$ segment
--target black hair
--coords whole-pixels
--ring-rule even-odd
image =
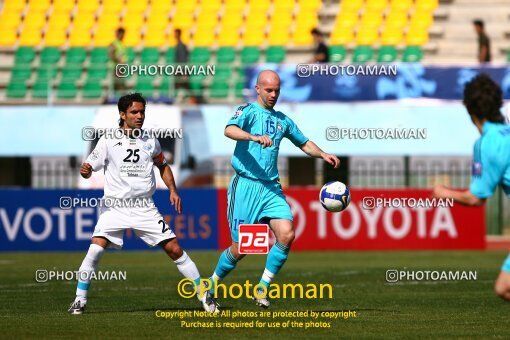
[[[146,106],[146,100],[142,95],[141,93],[129,93],[119,98],[118,103],[118,108],[119,112],[127,112],[127,109],[135,102],[139,102],[143,103],[144,107]],[[119,127],[122,127],[124,122],[123,118],[119,118]]]
[[[314,28],[309,32],[313,35],[315,35],[322,36],[322,32],[317,29],[318,28]]]
[[[177,28],[173,31],[176,33],[180,36],[182,32],[183,31],[179,28]]]
[[[483,29],[484,27],[484,22],[481,20],[479,19],[475,19],[477,20],[473,20],[473,24],[476,26],[478,26]]]
[[[119,27],[118,29],[117,27],[116,33],[125,33],[125,29],[123,27]]]
[[[499,85],[495,82],[486,74],[479,74],[470,81],[466,83],[464,90],[464,97],[463,102],[469,114],[476,117],[480,120],[485,120],[496,123],[504,123],[505,120],[503,115],[501,115],[500,108],[503,106],[502,91]]]

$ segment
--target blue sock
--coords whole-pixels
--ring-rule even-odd
[[[269,288],[271,282],[274,277],[279,271],[282,267],[287,259],[290,248],[281,244],[276,242],[268,253],[266,265],[264,272],[261,279],[259,283]]]
[[[229,247],[221,254],[214,272],[211,278],[210,278],[213,283],[213,291],[214,289],[214,285],[215,281],[219,281],[226,277],[232,270],[236,267],[237,261],[232,254]]]

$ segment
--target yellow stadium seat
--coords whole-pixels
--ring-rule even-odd
[[[267,26],[268,22],[267,18],[263,18],[261,19],[257,17],[253,16],[249,16],[251,17],[248,17],[244,25],[245,29],[249,31],[263,30],[266,26]]]
[[[210,0],[206,1],[201,1],[200,9],[203,14],[205,12],[210,14],[217,13],[221,7],[221,0]]]
[[[0,16],[0,27],[2,27],[2,31],[6,29],[14,29],[18,27],[21,23],[21,16],[17,13],[12,11],[6,12],[4,10]]]
[[[246,1],[244,0],[225,0],[224,3],[224,5],[227,11],[232,11],[239,12],[243,11],[246,5]]]
[[[92,13],[96,12],[99,7],[99,1],[97,0],[78,0],[77,6],[78,8],[78,15],[80,15],[86,13]]]
[[[71,20],[70,15],[65,13],[59,12],[55,13],[52,13],[48,21],[48,26],[49,30],[58,29],[62,30],[66,30],[70,25],[71,24]]]
[[[130,47],[138,46],[141,42],[141,32],[139,28],[134,29],[129,27],[126,27],[126,32],[124,37],[123,42],[125,46]]]
[[[160,47],[166,45],[167,42],[166,35],[165,31],[155,29],[151,30],[147,30],[144,35],[144,46],[149,47]]]
[[[297,46],[303,46],[312,45],[313,43],[313,38],[309,30],[297,29],[299,30],[294,31],[291,39],[293,44]]]
[[[365,28],[369,28],[376,29],[381,25],[382,21],[382,16],[381,12],[368,12],[368,11],[364,13],[360,22],[361,27],[365,29]]]
[[[4,1],[3,2],[3,11],[14,12],[18,12],[18,13],[23,9],[24,9],[26,5],[26,1],[24,0],[6,0]]]
[[[162,13],[167,13],[172,9],[173,5],[171,1],[165,0],[152,0],[151,3],[151,10],[152,12],[156,11]]]
[[[193,18],[189,16],[182,16],[178,15],[174,17],[172,21],[171,19],[171,23],[174,28],[179,28],[185,31],[189,30],[193,25]]]
[[[320,8],[322,5],[322,1],[320,0],[298,0],[299,8],[300,11],[306,11],[317,12]]]
[[[346,29],[351,30],[355,27],[358,22],[358,21],[357,17],[353,16],[344,16],[346,17],[338,16],[334,26],[334,30],[344,30]]]
[[[242,39],[242,42],[243,46],[259,46],[263,45],[266,39],[265,34],[263,31],[254,31],[250,32],[244,32]]]
[[[382,45],[393,45],[393,46],[401,44],[401,43],[403,39],[403,33],[401,29],[390,28],[384,30],[381,36],[381,41]]]
[[[370,11],[375,11],[382,12],[388,5],[388,0],[367,0],[365,6],[365,10]]]
[[[103,12],[97,21],[97,27],[101,29],[106,28],[113,30],[118,27],[121,26],[120,23],[120,17],[116,14],[110,12],[104,13],[106,12]]]
[[[371,45],[377,42],[378,38],[378,31],[372,28],[367,28],[369,29],[363,29],[357,32],[356,37],[356,44],[361,45]]]
[[[193,0],[178,0],[175,6],[176,11],[178,12],[187,13],[191,13],[195,12],[196,9],[198,5],[197,6],[197,1]]]
[[[215,40],[214,33],[209,31],[210,32],[197,32],[193,37],[193,45],[196,46],[211,46],[214,44]]]
[[[215,15],[211,15],[207,13],[203,12],[197,17],[195,26],[198,27],[205,29],[214,29],[215,27],[218,23],[218,19]]]
[[[90,45],[91,40],[90,31],[88,30],[74,29],[73,27],[73,30],[70,35],[69,40],[69,46],[72,47],[86,47]]]
[[[343,0],[341,3],[341,11],[344,11],[355,12],[359,11],[364,4],[363,0]]]
[[[272,46],[283,46],[288,44],[289,40],[289,35],[285,33],[287,32],[279,31],[281,32],[270,32],[268,36],[268,44]]]
[[[428,32],[425,30],[411,29],[407,32],[406,37],[406,44],[409,46],[420,46],[426,44],[428,41]]]
[[[247,15],[246,20],[253,20],[254,18],[258,18],[259,20],[264,21],[268,20],[269,16],[269,12],[267,11],[261,10],[263,11],[250,10]]]
[[[46,23],[46,18],[44,13],[42,12],[35,12],[29,11],[27,15],[24,17],[23,21],[24,27],[28,27],[31,29],[41,29]]]
[[[124,7],[124,0],[103,0],[102,3],[102,13],[120,13]]]
[[[94,24],[95,23],[95,19],[93,14],[91,13],[85,13],[87,14],[83,14],[75,16],[73,22],[73,31],[78,30],[90,30]]]
[[[20,45],[29,46],[33,46],[38,45],[41,41],[41,31],[39,30],[23,30],[20,35],[19,39],[19,43]]]
[[[167,27],[169,23],[169,18],[167,13],[158,13],[152,14],[151,12],[151,14],[147,19],[146,25],[148,29],[160,29],[165,30]]]
[[[407,25],[408,21],[408,15],[406,11],[394,10],[392,10],[386,18],[385,23],[385,27],[387,28],[391,27],[392,28],[397,28],[401,29]]]
[[[144,14],[137,12],[131,12],[129,11],[125,13],[126,14],[122,17],[121,22],[123,27],[127,27],[129,26],[135,28],[140,28],[144,23],[145,19]]]
[[[292,13],[295,7],[295,3],[294,0],[287,1],[283,0],[284,1],[277,1],[273,3],[273,12],[272,10],[273,15],[279,15],[285,13]]]
[[[414,28],[421,29],[427,29],[432,25],[433,21],[433,17],[431,13],[429,12],[415,12],[411,18],[410,26]]]
[[[439,5],[438,0],[416,0],[415,5],[415,11],[418,12],[431,12],[435,10],[438,6]]]
[[[318,19],[317,15],[313,15],[309,13],[301,12],[296,16],[294,23],[295,30],[299,30],[304,31],[309,30],[317,26],[318,24]]]
[[[218,45],[221,46],[235,46],[239,43],[240,39],[239,31],[222,30],[219,35],[218,38]]]
[[[400,10],[407,11],[412,7],[413,1],[414,0],[391,0],[391,5],[390,5],[392,10]]]
[[[352,43],[354,40],[354,34],[352,30],[335,30],[331,35],[330,39],[330,43],[332,44],[339,45],[344,45]]]
[[[98,28],[94,33],[93,41],[93,45],[96,47],[102,47],[109,46],[115,39],[115,30],[113,30],[109,28]]]
[[[149,7],[148,1],[146,0],[126,0],[126,7],[128,11],[139,12],[139,13],[142,12],[146,11]]]
[[[66,33],[66,31],[61,29],[51,29],[53,30],[49,30],[45,33],[44,42],[45,46],[61,46],[65,44],[67,38]]]
[[[50,0],[30,0],[29,3],[29,11],[45,12],[51,7],[51,3]]]
[[[223,20],[221,21],[220,30],[237,30],[237,31],[241,28],[242,24],[242,21],[235,21]]]
[[[70,12],[74,7],[75,6],[74,1],[64,0],[54,0],[53,3],[53,12]]]
[[[0,36],[0,46],[4,46],[11,47],[15,45],[16,43],[16,31],[12,29],[10,30],[2,30],[2,34]]]
[[[269,9],[270,5],[270,1],[268,0],[250,0],[248,3],[250,12],[267,12]]]

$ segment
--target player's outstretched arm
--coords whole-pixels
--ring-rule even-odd
[[[225,128],[224,135],[227,137],[237,141],[247,140],[248,141],[252,141],[261,144],[264,148],[267,147],[272,146],[273,143],[270,137],[264,135],[260,136],[253,135],[243,130],[239,127],[235,125],[230,125]]]
[[[179,214],[182,213],[182,202],[180,197],[178,194],[177,189],[174,178],[171,168],[166,164],[158,166],[163,181],[168,188],[170,192],[170,202],[171,204]]]
[[[80,168],[80,174],[83,178],[87,179],[91,177],[92,171],[93,170],[91,165],[88,163],[83,163]]]
[[[334,168],[338,168],[340,164],[340,161],[337,156],[330,154],[326,153],[317,146],[313,141],[309,140],[307,142],[300,146],[300,149],[308,155],[312,157],[319,158],[321,158],[328,163],[332,165],[333,165]]]
[[[464,205],[471,206],[479,206],[485,204],[485,199],[482,199],[472,194],[470,190],[461,191],[450,189],[442,185],[435,185],[433,192],[433,196],[436,198],[452,198],[456,202]]]

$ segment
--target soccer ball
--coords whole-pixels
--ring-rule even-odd
[[[351,199],[350,192],[348,188],[344,183],[337,181],[333,181],[327,183],[321,188],[319,196],[320,201],[323,207],[327,210],[331,212],[338,212],[342,211],[347,208],[349,204]]]

